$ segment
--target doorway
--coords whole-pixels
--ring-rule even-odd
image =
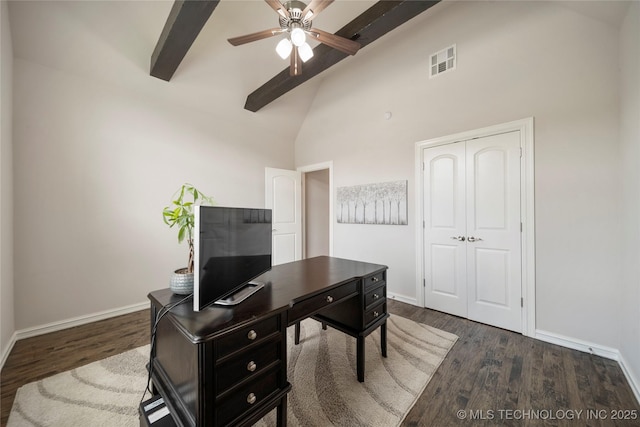
[[[270,168],[265,168],[265,207],[273,210],[273,265],[275,265],[320,255],[333,255],[333,184],[332,161],[301,167],[294,171],[290,170]]]
[[[423,221],[418,234],[417,259],[419,283],[417,295],[423,306],[525,334],[531,336],[535,333],[535,305],[533,191],[533,118],[416,143],[417,216]]]
[[[329,256],[331,252],[330,247],[330,225],[331,219],[329,215],[330,196],[329,195],[330,182],[329,175],[329,168],[304,173],[302,177],[303,183],[303,258],[308,258],[325,255]]]
[[[329,161],[296,168],[302,175],[303,237],[303,257],[307,258],[324,255],[333,256],[333,221],[334,213],[333,206],[334,202],[333,189],[333,161]]]

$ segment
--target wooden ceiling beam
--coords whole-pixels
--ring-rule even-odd
[[[220,0],[176,0],[173,5],[157,44],[151,58],[150,74],[155,77],[169,81],[172,77],[201,30],[217,6]]]
[[[427,1],[423,0],[401,0],[397,1],[381,0],[334,34],[358,41],[364,47],[433,6],[442,0]],[[314,48],[314,57],[303,65],[301,76],[289,76],[289,68],[284,70],[248,96],[244,108],[250,111],[255,112],[286,93],[344,59],[349,55],[321,44]]]

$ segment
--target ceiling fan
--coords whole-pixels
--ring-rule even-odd
[[[335,0],[313,0],[307,5],[301,1],[292,0],[282,3],[278,0],[265,0],[279,15],[279,27],[228,39],[231,44],[236,46],[286,33],[286,37],[279,42],[276,48],[276,52],[283,59],[290,57],[290,76],[297,76],[301,74],[302,62],[307,62],[313,55],[313,51],[307,41],[307,36],[330,47],[350,55],[355,55],[361,46],[358,42],[312,27],[312,20]]]

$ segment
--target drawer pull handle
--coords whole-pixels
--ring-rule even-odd
[[[257,338],[257,334],[254,330],[250,330],[248,334],[247,333],[247,338],[250,340],[255,340]]]
[[[376,311],[375,312],[374,310],[373,315],[375,318],[379,317],[380,313]]]
[[[374,283],[379,281],[379,278],[377,277],[372,277],[372,282],[374,282]]]
[[[373,299],[376,300],[380,298],[380,295],[376,293],[373,294]]]
[[[250,361],[247,365],[247,370],[251,372],[254,372],[256,370],[257,366],[255,362],[254,361]]]
[[[253,404],[255,403],[257,399],[254,393],[250,393],[247,397],[247,399],[246,399],[249,404]]]
[[[334,299],[333,298],[332,296],[328,296],[327,295],[326,300],[328,303],[332,303]]]

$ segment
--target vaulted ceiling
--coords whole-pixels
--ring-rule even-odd
[[[167,81],[172,77],[198,35],[219,4],[219,0],[175,0],[151,59],[151,75]],[[401,0],[396,1],[382,0],[374,4],[334,33],[352,40],[356,40],[364,47],[433,6],[442,0],[431,1]],[[255,112],[284,94],[346,58],[349,55],[319,43],[314,49],[314,57],[303,65],[304,70],[301,76],[290,76],[288,68],[283,70],[248,96],[245,105],[245,109]],[[265,7],[265,15],[270,11]]]
[[[277,37],[234,47],[227,42],[228,38],[277,26],[277,14],[262,0],[220,0],[200,24],[193,24],[197,30],[191,47],[182,48],[182,57],[175,57],[173,74],[169,81],[150,76],[150,63],[154,49],[159,43],[164,46],[162,32],[176,2],[170,1],[104,1],[82,2],[54,1],[9,1],[9,12],[14,56],[31,64],[38,64],[51,71],[58,70],[70,76],[80,76],[90,82],[108,85],[181,111],[195,111],[229,121],[244,123],[250,115],[254,126],[263,127],[277,133],[277,139],[294,139],[322,83],[353,68],[366,73],[369,60],[383,50],[397,48],[398,41],[419,26],[432,25],[442,16],[445,8],[454,7],[457,1],[444,0],[367,45],[354,56],[336,62],[312,78],[311,64],[304,64],[301,77],[291,82],[285,75],[281,82],[275,83],[288,64],[275,53]],[[376,0],[336,0],[314,20],[314,26],[335,34],[377,4]],[[614,27],[619,26],[630,2],[618,1],[565,1],[554,3],[560,4]],[[244,102],[251,101],[246,107],[256,110],[264,102],[260,99],[253,107],[251,94],[271,85],[285,93],[255,114],[243,109]],[[429,52],[418,51],[421,61],[427,61]],[[210,0],[203,0],[201,6],[211,5]],[[399,69],[406,65],[397,63]]]

